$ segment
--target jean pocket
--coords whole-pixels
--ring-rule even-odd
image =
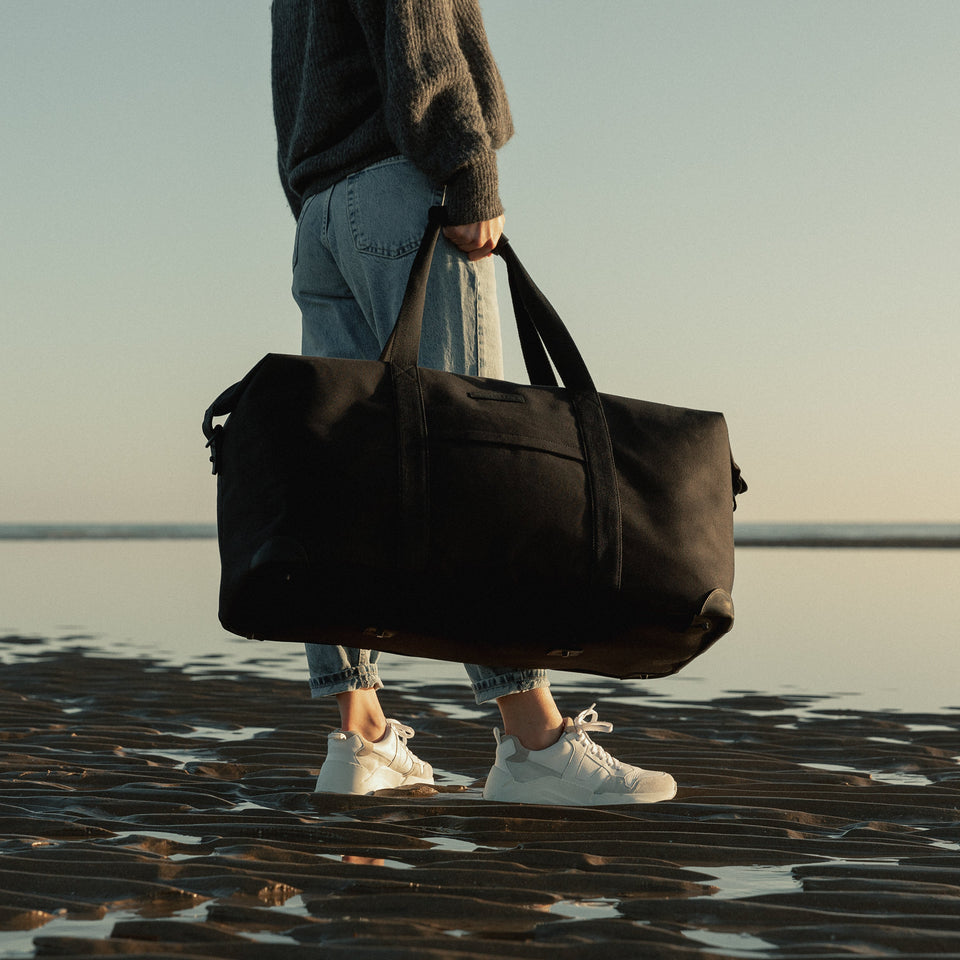
[[[402,157],[393,157],[370,166],[347,177],[347,207],[354,244],[358,252],[391,259],[407,256],[418,249],[426,223],[428,207],[442,202],[443,192],[409,161]]]

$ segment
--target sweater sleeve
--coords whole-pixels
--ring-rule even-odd
[[[376,61],[383,65],[381,79],[386,127],[399,150],[435,181],[446,185],[446,208],[453,224],[470,223],[494,218],[503,212],[498,190],[496,150],[512,133],[512,123],[501,78],[488,47],[477,0],[353,0],[354,9],[370,44],[383,44]]]

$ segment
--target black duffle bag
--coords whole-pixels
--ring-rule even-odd
[[[746,489],[731,453],[723,415],[599,394],[577,348],[557,314],[527,274],[505,237],[495,251],[505,260],[530,386],[419,367],[417,363],[426,284],[443,213],[432,211],[395,327],[378,361],[269,354],[209,406],[203,424],[218,480],[217,516],[221,562],[220,621],[227,630],[249,638],[338,644],[469,663],[564,669],[624,678],[673,674],[729,630],[733,621],[733,513],[736,495]]]

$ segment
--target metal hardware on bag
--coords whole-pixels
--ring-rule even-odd
[[[209,458],[212,465],[212,474],[216,475],[218,471],[217,459],[219,450],[218,446],[222,430],[222,425],[217,424],[213,429],[212,435],[205,446],[211,450],[211,454]]]
[[[562,648],[549,651],[546,655],[563,658],[569,658],[581,655],[584,651],[581,649],[575,649]]]

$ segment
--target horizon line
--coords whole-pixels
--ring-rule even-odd
[[[741,521],[734,524],[735,546],[786,547],[949,548],[960,548],[960,521]],[[216,523],[137,522],[0,522],[0,541],[163,540],[217,539]]]

